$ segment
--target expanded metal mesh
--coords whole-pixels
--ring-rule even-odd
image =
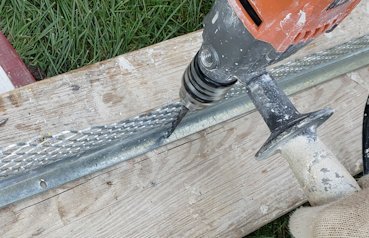
[[[294,75],[306,70],[315,66],[324,65],[324,64],[338,60],[346,55],[350,55],[354,53],[362,50],[368,48],[369,44],[369,35],[365,35],[365,36],[355,39],[343,44],[334,47],[330,49],[319,52],[302,58],[303,59],[298,59],[294,61],[287,62],[287,63],[272,69],[271,72],[273,74],[274,78],[278,79],[283,78],[289,75]]]
[[[120,140],[124,140],[130,136],[152,129],[166,125],[175,119],[181,107],[180,103],[176,103],[136,117],[116,123],[110,125],[96,126],[82,130],[76,131],[65,131],[59,134],[47,137],[40,137],[26,143],[20,143],[14,144],[0,151],[0,179],[8,177],[12,175],[47,165],[60,160],[77,157],[88,151],[98,149]]]
[[[77,131],[65,131],[53,136],[36,138],[26,143],[17,143],[0,150],[0,181],[9,177],[63,160],[67,160],[73,158],[77,158],[83,154],[93,150],[97,150],[115,142],[119,140],[129,139],[129,137],[156,128],[167,126],[175,120],[182,105],[178,102],[163,107],[148,113],[126,120],[109,125],[97,126]],[[369,36],[365,36],[332,48],[288,63],[270,70],[270,73],[277,79],[301,73],[317,66],[331,62],[369,47]],[[246,87],[238,82],[226,95],[226,100],[238,97],[246,94]]]

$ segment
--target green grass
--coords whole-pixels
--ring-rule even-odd
[[[43,70],[48,77],[75,69],[92,63],[97,62],[177,36],[191,32],[200,28],[202,20],[214,1],[196,0],[62,0],[58,1],[48,0],[37,1],[33,0],[0,0],[0,29],[5,33],[25,62],[29,65],[37,66]],[[289,237],[287,230],[287,223],[288,217],[285,216],[255,232],[247,237],[273,237],[284,238]]]
[[[213,1],[193,0],[87,0],[60,1],[44,0],[40,1],[28,0],[0,0],[0,28],[8,37],[27,64],[39,66],[49,77],[58,74],[89,64],[106,59],[183,34],[193,31],[201,27],[201,22],[205,14],[211,7]]]
[[[246,238],[290,238],[292,237],[289,232],[288,229],[288,221],[290,214],[286,214],[288,215],[283,216],[258,230],[251,234],[245,237]]]

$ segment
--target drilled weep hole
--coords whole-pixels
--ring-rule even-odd
[[[39,181],[40,186],[42,189],[46,189],[48,186],[45,180],[44,179],[40,179],[40,183]]]

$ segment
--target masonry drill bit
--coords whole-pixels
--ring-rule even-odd
[[[220,82],[213,80],[207,76],[202,72],[200,64],[204,64],[200,62],[206,61],[210,65],[213,60],[212,56],[206,48],[201,50],[194,58],[184,73],[182,80],[182,84],[179,95],[181,99],[181,107],[177,117],[172,123],[171,129],[167,135],[167,138],[171,136],[171,135],[189,111],[194,112],[198,111],[213,105],[223,99],[226,94],[231,87],[236,83],[235,79],[228,80],[225,82]]]
[[[175,121],[173,121],[171,129],[168,134],[167,138],[171,135],[189,111],[194,112],[201,110],[213,105],[222,100],[228,91],[237,81],[234,77],[226,81],[220,81],[214,80],[205,75],[201,69],[203,62],[206,61],[206,63],[209,67],[213,67],[213,57],[208,48],[203,48],[196,55],[184,73],[182,80],[182,85],[179,93],[181,100],[181,108]]]
[[[168,132],[167,137],[168,138],[172,135],[175,130],[189,111],[189,110],[185,105],[181,105],[181,107],[176,118],[173,121],[171,125],[170,131]]]

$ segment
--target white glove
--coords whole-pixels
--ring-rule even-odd
[[[306,207],[296,210],[290,218],[289,227],[292,235],[296,238],[336,238],[340,237],[349,238],[369,238],[369,175],[358,181],[364,189],[350,196],[329,204],[323,206],[313,207]]]

